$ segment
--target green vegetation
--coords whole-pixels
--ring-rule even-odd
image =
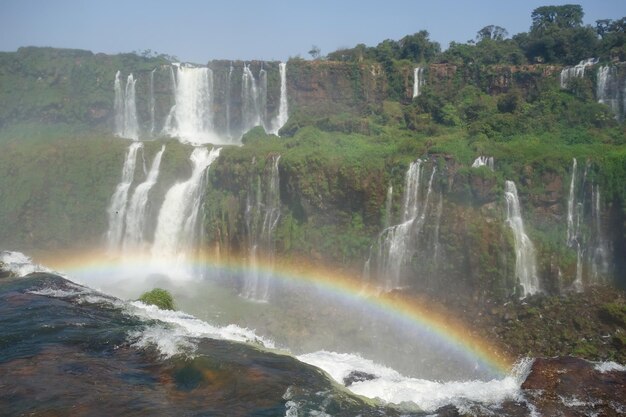
[[[541,7],[533,11],[531,31],[509,37],[505,28],[489,24],[478,31],[476,40],[453,44],[445,51],[423,31],[373,47],[359,45],[321,57],[318,48],[311,49],[314,60],[291,59],[288,66],[290,119],[276,138],[257,127],[245,135],[242,147],[225,147],[210,171],[203,223],[208,244],[220,244],[220,250],[246,251],[246,201],[265,181],[269,159],[280,153],[281,217],[275,234],[277,254],[329,262],[358,273],[386,224],[400,221],[405,172],[410,162],[421,157],[427,173],[437,166],[434,191],[445,199],[440,230],[441,250],[448,261],[438,268],[431,259],[413,259],[415,284],[434,290],[458,286],[460,291],[477,298],[504,298],[515,293],[511,253],[512,237],[504,222],[502,194],[504,181],[515,180],[520,194],[527,231],[537,247],[538,263],[546,289],[554,293],[571,284],[577,254],[565,244],[564,213],[572,157],[588,167],[588,178],[600,187],[609,236],[619,249],[625,240],[624,220],[626,209],[626,127],[619,124],[607,106],[596,102],[594,70],[561,89],[557,80],[561,67],[595,55],[604,63],[624,55],[624,19],[599,21],[596,29],[582,25],[582,8],[570,5]],[[172,104],[168,68],[158,67],[169,58],[148,52],[113,56],[47,48],[22,48],[15,53],[0,53],[0,82],[8,87],[0,92],[0,211],[0,240],[17,248],[37,247],[47,249],[100,243],[106,226],[106,207],[119,177],[127,142],[111,137],[114,72],[138,74],[138,119],[148,121],[147,72],[155,70],[156,118],[163,121]],[[144,157],[148,162],[165,141],[167,147],[158,184],[151,198],[160,202],[169,186],[189,174],[189,147],[160,138],[144,144]],[[277,106],[279,77],[274,63],[262,63],[268,68],[268,108]],[[211,64],[217,86],[225,83],[231,62],[214,60]],[[413,68],[424,65],[426,80],[418,97],[412,98]],[[476,156],[494,156],[497,170],[469,168]],[[385,207],[388,186],[394,187],[390,212]],[[626,76],[624,67],[614,66],[621,79]],[[153,220],[159,205],[155,204],[148,209]],[[236,86],[230,97],[241,97]],[[146,174],[138,167],[136,180]],[[424,233],[435,234],[430,224]]]
[[[145,304],[154,305],[163,310],[174,310],[174,303],[172,295],[166,290],[160,288],[156,288],[152,290],[144,293],[137,299]]]
[[[586,58],[597,57],[604,61],[609,61],[613,59],[626,60],[626,16],[616,20],[608,19],[597,20],[595,27],[583,25],[584,12],[581,6],[570,4],[557,6],[544,6],[534,9],[531,14],[532,23],[529,32],[516,33],[511,39],[507,39],[508,33],[505,28],[495,25],[485,26],[477,32],[476,41],[472,40],[465,43],[452,42],[447,50],[442,52],[439,44],[430,40],[428,31],[422,31],[406,36],[398,41],[386,39],[373,48],[360,44],[352,48],[345,48],[328,54],[327,59],[335,61],[376,61],[382,63],[386,71],[391,70],[395,62],[404,60],[419,64],[434,62],[481,65],[506,64],[516,65],[532,63],[544,63],[573,65]]]

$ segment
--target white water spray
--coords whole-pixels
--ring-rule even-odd
[[[605,280],[610,268],[610,263],[609,259],[610,247],[604,234],[604,230],[601,217],[601,194],[599,185],[592,186],[592,214],[595,238],[593,248],[590,250],[591,276],[596,284]]]
[[[566,242],[568,246],[572,246],[576,239],[574,231],[574,210],[575,188],[575,183],[577,166],[577,162],[576,158],[573,158],[572,165],[572,171],[570,183],[568,200],[567,207],[567,240]]]
[[[597,76],[596,95],[598,102],[607,105],[615,115],[616,119],[623,120],[626,112],[626,84],[620,89],[620,81],[617,67],[613,66],[601,66],[598,70]]]
[[[522,298],[534,294],[539,291],[539,283],[536,269],[535,252],[534,246],[532,242],[525,232],[523,223],[517,190],[514,182],[510,181],[505,181],[505,195],[507,210],[507,222],[513,231],[516,257],[516,262],[515,266],[516,276],[522,288]]]
[[[231,97],[231,89],[232,77],[233,67],[231,62],[228,74],[226,90],[225,94],[226,98],[225,102],[226,104],[226,133],[228,138],[230,139],[232,138],[231,125],[230,105]]]
[[[175,103],[168,116],[163,130],[167,135],[178,137],[184,141],[195,144],[221,143],[220,139],[216,136],[213,130],[213,114],[212,110],[214,97],[213,84],[213,72],[208,68],[198,68],[182,65],[176,65],[176,72],[173,80],[175,95]]]
[[[156,68],[150,72],[149,98],[150,102],[150,134],[154,136],[155,128],[155,108],[154,85],[154,75]]]
[[[483,166],[487,166],[491,171],[494,171],[494,158],[492,157],[482,156],[478,156],[474,161],[471,167],[474,168],[478,168]]]
[[[421,93],[421,89],[425,84],[425,80],[423,76],[424,74],[424,68],[420,67],[414,69],[413,96],[413,98],[414,98],[418,97]]]
[[[585,71],[587,67],[592,66],[598,63],[598,58],[590,58],[585,60],[580,61],[577,65],[570,67],[566,67],[561,71],[560,76],[560,88],[564,89],[568,88],[570,80],[574,78],[580,78],[584,77]]]
[[[109,252],[115,252],[119,249],[124,230],[124,222],[127,206],[129,189],[133,181],[136,163],[136,159],[139,149],[143,147],[143,143],[135,142],[130,145],[126,155],[122,170],[122,177],[116,188],[111,200],[108,210],[108,230],[106,235],[107,241],[107,245]]]
[[[155,156],[145,181],[136,187],[128,205],[125,222],[125,232],[122,246],[125,252],[130,250],[134,250],[143,248],[145,241],[146,210],[148,205],[150,191],[157,182],[159,173],[162,156],[165,150],[165,145],[163,145],[159,152]]]
[[[267,117],[267,72],[262,67],[259,73],[258,100],[259,112],[259,117],[261,124],[265,129]]]
[[[121,137],[135,140],[139,140],[139,130],[136,106],[135,93],[135,85],[136,81],[131,73],[128,77],[125,88],[122,90],[121,79],[121,73],[117,70],[114,83],[114,89],[115,97],[114,101],[115,135]]]
[[[431,194],[433,181],[436,169],[431,172],[425,195],[420,191],[422,187],[421,180],[423,168],[422,161],[418,160],[411,164],[406,174],[402,220],[401,224],[385,228],[379,237],[377,258],[378,276],[385,280],[385,287],[387,291],[398,288],[403,284],[401,276],[416,249],[416,242],[424,224]],[[368,259],[368,265],[372,261]]]
[[[278,135],[279,130],[284,126],[288,119],[288,103],[287,94],[286,63],[282,62],[279,64],[280,78],[281,81],[280,86],[280,97],[279,108],[278,113],[276,117],[272,122],[272,127],[270,132],[267,133]]]
[[[242,88],[241,92],[242,96],[242,128],[244,133],[256,126],[261,125],[260,109],[259,102],[259,96],[255,79],[248,65],[244,65],[242,76]]]
[[[188,180],[174,185],[169,189],[159,212],[153,245],[151,250],[154,263],[158,265],[160,261],[173,259],[182,265],[191,253],[197,246],[199,234],[198,229],[198,220],[204,195],[204,182],[205,174],[210,166],[219,156],[221,148],[213,148],[210,152],[205,148],[195,148],[190,157],[193,167],[191,176]],[[186,271],[175,271],[184,274]]]
[[[280,207],[279,168],[280,155],[273,155],[268,162],[269,170],[266,175],[266,181],[263,193],[260,180],[257,183],[254,198],[248,197],[245,217],[249,243],[248,253],[249,257],[249,270],[246,275],[242,295],[247,298],[260,301],[267,301],[269,297],[269,273],[260,269],[258,263],[260,256],[265,260],[265,264],[272,268],[274,261],[275,250],[274,233],[280,218]]]

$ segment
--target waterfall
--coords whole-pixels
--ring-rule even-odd
[[[272,122],[272,127],[270,132],[267,133],[278,135],[279,130],[284,126],[288,119],[288,106],[287,91],[286,68],[286,63],[282,62],[279,64],[280,80],[280,98],[278,114]]]
[[[108,250],[112,253],[119,249],[124,230],[124,222],[127,205],[129,189],[133,181],[138,150],[143,147],[143,143],[135,142],[130,145],[126,155],[122,170],[122,178],[111,198],[110,204],[107,210],[108,214],[108,230],[106,235]]]
[[[166,135],[178,137],[187,142],[196,144],[213,143],[222,143],[213,131],[213,114],[212,110],[214,97],[213,80],[213,72],[208,68],[198,68],[181,65],[176,65],[176,72],[173,77],[174,95],[175,103],[168,116],[163,130]]]
[[[443,208],[443,195],[440,191],[436,212],[436,220],[434,232],[433,258],[434,262],[436,263],[438,259],[439,253],[439,249],[440,245],[439,238],[440,225]]]
[[[617,67],[613,66],[601,66],[598,70],[597,76],[596,95],[599,103],[607,105],[615,115],[618,120],[623,120],[626,112],[626,105],[624,102],[626,99],[626,92],[619,86],[620,82],[618,74]]]
[[[511,228],[513,233],[516,256],[516,261],[515,265],[516,277],[522,287],[522,298],[535,293],[539,291],[539,283],[536,269],[535,252],[534,246],[529,238],[525,233],[523,223],[517,190],[514,182],[510,181],[505,181],[505,194],[507,213],[507,222]]]
[[[135,93],[135,85],[136,81],[131,73],[128,77],[125,88],[126,89],[122,89],[121,80],[121,73],[117,70],[114,83],[114,91],[115,95],[114,102],[115,135],[121,137],[135,140],[139,140],[139,130],[136,106]]]
[[[259,116],[261,123],[265,129],[267,117],[267,73],[262,67],[259,73],[258,104],[259,102]]]
[[[391,224],[391,218],[393,199],[393,188],[392,184],[389,184],[386,197],[385,210],[384,224],[384,228],[388,228]]]
[[[154,85],[154,75],[156,68],[150,72],[149,94],[150,106],[150,132],[151,136],[154,135],[155,129],[155,108]]]
[[[421,87],[425,86],[425,81],[423,77],[424,69],[425,68],[420,67],[416,67],[414,70],[413,94],[412,98],[414,98],[418,97],[421,93]]]
[[[577,162],[576,158],[573,158],[572,167],[572,171],[570,183],[568,200],[567,207],[567,240],[566,242],[568,246],[572,246],[576,239],[574,231],[574,211],[575,189],[575,183],[577,166]]]
[[[483,166],[487,166],[490,170],[494,171],[494,157],[478,156],[474,161],[471,167],[473,168],[477,168]]]
[[[410,164],[405,177],[405,185],[401,223],[387,228],[379,235],[378,242],[377,264],[379,277],[385,280],[385,289],[389,291],[400,287],[402,283],[402,274],[406,266],[410,261],[415,250],[416,242],[425,222],[436,168],[431,173],[425,195],[422,191],[423,187],[421,182],[423,167],[421,159]],[[368,268],[371,261],[368,259]]]
[[[248,65],[244,65],[242,77],[242,126],[242,130],[244,133],[256,126],[262,125],[261,124],[258,92],[255,79]]]
[[[572,168],[572,177],[570,181],[570,187],[568,199],[567,230],[567,245],[571,248],[575,248],[577,253],[577,257],[575,279],[572,287],[577,291],[582,291],[583,287],[583,254],[585,247],[585,240],[581,228],[581,221],[583,217],[584,185],[587,175],[587,167],[585,168],[580,192],[576,193],[576,182],[577,160],[573,157]],[[577,195],[580,195],[580,201],[577,201]]]
[[[135,140],[139,140],[139,131],[137,113],[135,95],[135,85],[136,81],[131,73],[128,77],[125,90],[124,111],[125,112],[123,137],[129,138]]]
[[[592,187],[592,209],[593,227],[595,235],[594,249],[590,250],[591,275],[593,280],[597,283],[603,281],[603,280],[609,272],[609,251],[610,251],[608,243],[605,237],[601,217],[601,197],[599,184]]]
[[[167,192],[163,203],[159,211],[153,246],[151,251],[153,260],[157,264],[161,261],[174,259],[181,263],[185,260],[192,250],[196,249],[199,235],[198,230],[198,221],[205,189],[205,174],[210,166],[219,156],[220,148],[213,148],[210,152],[205,148],[195,148],[190,157],[193,167],[191,177],[186,181],[175,184]]]
[[[569,81],[574,78],[580,78],[584,77],[586,67],[594,65],[598,63],[598,58],[589,58],[581,61],[576,65],[572,67],[566,67],[561,71],[560,76],[560,88],[564,89],[568,88]]]
[[[242,295],[247,298],[260,301],[267,301],[269,297],[269,272],[259,269],[259,259],[262,258],[266,267],[272,268],[274,261],[275,248],[274,233],[280,218],[279,155],[272,155],[266,168],[264,188],[259,177],[252,191],[254,195],[248,194],[245,217],[248,240],[249,269],[246,275]]]
[[[124,127],[124,93],[122,89],[121,82],[121,72],[117,71],[115,76],[114,85],[114,113],[115,123],[114,134],[121,137],[123,135]]]
[[[226,90],[225,94],[226,112],[226,130],[227,138],[230,139],[232,138],[231,125],[230,107],[231,97],[231,87],[233,67],[231,62],[228,74]]]
[[[125,232],[123,242],[124,251],[131,250],[141,249],[145,241],[145,227],[149,193],[158,180],[160,165],[165,148],[164,144],[155,156],[145,181],[136,187],[128,205],[125,222]]]

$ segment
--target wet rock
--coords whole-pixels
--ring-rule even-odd
[[[343,381],[345,386],[349,386],[356,382],[360,382],[364,381],[373,380],[377,378],[375,375],[361,371],[353,371],[346,377],[345,377]]]
[[[461,415],[458,409],[453,405],[448,405],[437,409],[435,414],[439,417],[460,417]]]
[[[596,369],[593,363],[573,357],[561,357],[548,359],[536,359],[528,376],[522,385],[522,389],[526,397],[534,406],[539,414],[549,416],[555,415],[584,416],[592,415],[613,416],[622,415],[620,411],[626,407],[626,372],[616,370],[605,372]]]
[[[14,275],[10,270],[6,269],[6,265],[1,261],[0,262],[0,279],[2,278],[6,278],[13,277]]]

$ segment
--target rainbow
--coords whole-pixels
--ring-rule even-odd
[[[317,265],[313,266],[307,262],[277,261],[273,266],[260,265],[261,270],[268,273],[272,280],[289,283],[312,285],[326,294],[366,307],[372,314],[385,316],[398,323],[410,325],[412,329],[439,342],[444,346],[471,361],[479,363],[497,375],[504,375],[511,370],[513,360],[487,340],[472,332],[469,327],[428,300],[414,297],[409,298],[397,293],[382,293],[376,288],[365,286],[362,280],[354,278],[346,274]],[[129,270],[145,271],[151,260],[142,255],[126,256],[123,263],[100,252],[77,253],[73,252],[65,256],[47,257],[38,261],[70,277],[74,274],[86,275],[92,273],[111,274],[118,268]],[[205,254],[185,261],[186,267],[203,268],[210,271],[223,271],[231,273],[244,273],[248,269],[245,259],[232,257],[225,259]]]

